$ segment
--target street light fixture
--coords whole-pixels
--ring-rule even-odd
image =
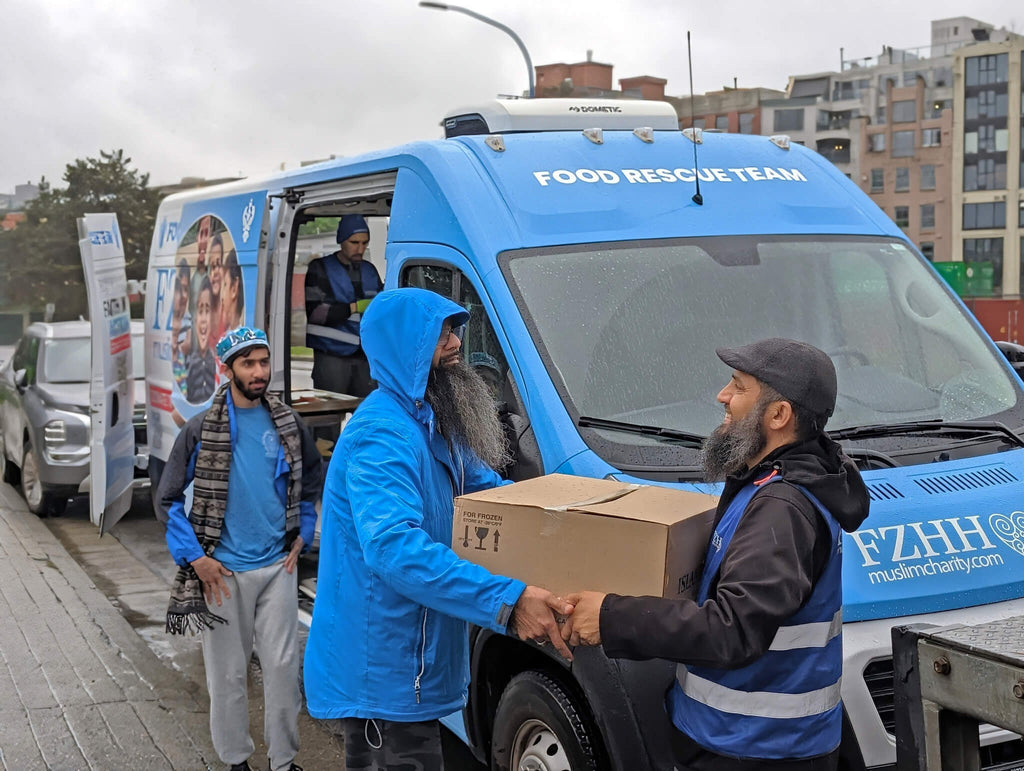
[[[423,0],[418,4],[421,7],[445,11],[453,11],[462,13],[499,29],[513,38],[525,59],[528,71],[529,97],[535,98],[534,71],[530,56],[523,42],[515,32],[505,25],[490,18],[466,8],[448,4]]]

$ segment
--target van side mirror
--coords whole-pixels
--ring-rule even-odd
[[[15,371],[14,376],[14,382],[19,391],[23,391],[27,385],[27,373],[26,369],[22,368]]]
[[[1014,343],[1006,341],[996,341],[996,346],[1002,353],[1016,372],[1024,377],[1024,346]]]

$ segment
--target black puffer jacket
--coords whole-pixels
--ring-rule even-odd
[[[830,548],[829,527],[810,501],[794,485],[805,487],[829,510],[847,533],[856,529],[869,513],[868,492],[854,463],[843,454],[838,444],[822,434],[812,439],[778,448],[753,470],[728,478],[717,508],[716,526],[735,494],[747,484],[778,468],[783,480],[766,485],[753,496],[729,544],[718,573],[710,586],[708,600],[700,607],[695,601],[608,595],[601,608],[600,631],[606,656],[636,659],[660,658],[688,664],[727,669],[742,668],[765,653],[779,626],[804,605],[827,560]]]

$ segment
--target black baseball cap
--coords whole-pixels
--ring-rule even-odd
[[[837,394],[837,379],[834,364],[826,353],[808,343],[782,338],[770,338],[735,348],[720,348],[715,351],[723,362],[734,369],[752,376],[774,389],[787,400],[800,406],[819,416],[830,417],[834,411]]]

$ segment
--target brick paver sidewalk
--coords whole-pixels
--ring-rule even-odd
[[[197,699],[184,676],[162,663],[44,525],[26,509],[23,501],[10,486],[0,484],[0,768],[21,771],[48,769],[55,771],[142,769],[149,771],[172,769],[197,770],[220,767],[208,738],[208,716],[204,693]]]

